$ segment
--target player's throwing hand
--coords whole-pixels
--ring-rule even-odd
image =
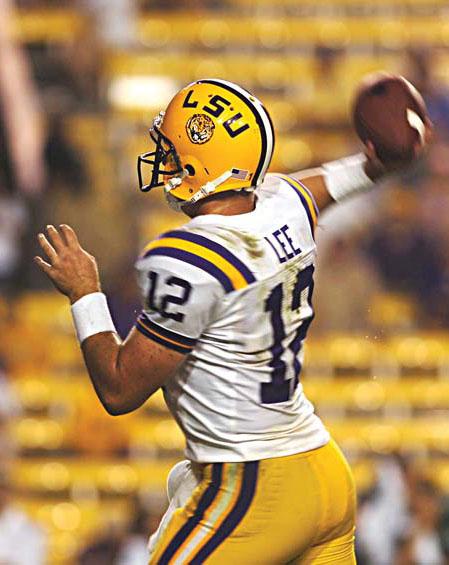
[[[82,248],[75,232],[69,225],[61,224],[58,231],[53,225],[46,226],[47,236],[42,233],[38,233],[38,241],[47,258],[47,262],[37,255],[33,260],[50,279],[56,288],[70,299],[72,304],[86,294],[101,291],[96,259]]]

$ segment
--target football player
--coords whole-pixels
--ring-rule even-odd
[[[104,407],[112,416],[136,410],[161,387],[170,410],[186,437],[186,460],[175,467],[168,479],[170,505],[157,533],[150,539],[151,564],[213,563],[260,564],[311,563],[353,564],[354,556],[355,489],[349,466],[306,397],[300,380],[304,341],[313,316],[312,299],[315,262],[315,232],[319,212],[332,203],[369,188],[386,172],[370,144],[366,153],[292,175],[267,173],[274,147],[274,131],[269,115],[261,102],[245,90],[227,81],[197,80],[180,91],[154,121],[150,133],[156,149],[139,157],[138,166],[141,191],[162,187],[170,205],[192,218],[181,228],[164,234],[146,246],[136,263],[144,308],[123,344],[116,333],[100,283],[95,259],[80,246],[76,234],[68,225],[47,226],[47,234],[38,236],[47,260],[36,257],[36,262],[60,291],[70,298],[75,326],[92,383]],[[144,165],[151,167],[148,182],[144,181]]]

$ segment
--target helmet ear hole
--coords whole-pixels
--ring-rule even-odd
[[[188,164],[184,167],[190,177],[195,175],[195,169],[192,165]]]

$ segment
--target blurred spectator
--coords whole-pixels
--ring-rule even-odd
[[[0,563],[11,565],[40,565],[46,563],[47,540],[44,531],[35,523],[21,510],[13,505],[10,500],[10,487],[6,475],[0,472]]]
[[[2,233],[5,233],[3,247],[10,253],[4,257],[10,257],[11,268],[5,269],[6,262],[2,261],[0,265],[0,291],[3,277],[3,287],[16,292],[26,289],[40,289],[48,283],[42,277],[36,276],[36,267],[32,259],[39,251],[39,247],[36,241],[36,236],[48,223],[59,223],[68,219],[59,217],[60,211],[56,203],[68,193],[73,198],[78,199],[86,193],[89,189],[88,177],[83,157],[70,141],[64,131],[62,117],[54,115],[49,118],[48,137],[45,149],[45,158],[48,168],[48,181],[45,199],[38,199],[34,201],[32,206],[27,209],[19,204],[16,200],[12,199],[5,211],[0,211],[0,218],[4,213],[7,219],[4,224],[0,226],[0,251],[2,243]],[[15,238],[11,237],[14,231]]]
[[[112,522],[89,544],[81,551],[78,557],[77,562],[78,565],[110,565],[115,563],[120,550],[123,536],[123,531],[122,527],[114,522]]]
[[[346,100],[348,89],[346,83],[342,78],[341,73],[341,63],[345,60],[343,51],[339,48],[322,43],[315,46],[314,51],[314,55],[315,63],[313,69],[312,81],[307,102],[309,108],[308,117],[303,118],[318,127],[327,129],[339,125],[343,125],[347,126],[347,118],[345,114],[345,104],[342,102]],[[302,88],[306,87],[302,84]]]
[[[381,291],[381,285],[377,272],[358,249],[355,240],[346,236],[338,238],[325,249],[320,255],[319,265],[314,294],[314,303],[316,318],[314,323],[313,332],[356,332],[365,331],[370,327],[369,314],[372,296]]]
[[[421,309],[421,316],[428,321],[438,311],[445,285],[444,259],[438,241],[429,233],[423,229],[418,195],[410,190],[399,189],[390,191],[385,196],[381,217],[366,237],[366,252],[377,268],[382,278],[384,285],[392,292],[404,293],[414,298]]]
[[[124,48],[131,47],[135,44],[137,36],[137,0],[115,0],[112,2],[109,0],[82,0],[82,3],[92,11],[97,23],[97,31],[102,43],[105,47]]]
[[[77,561],[78,565],[141,565],[147,563],[149,558],[148,543],[149,534],[156,530],[164,510],[165,498],[162,503],[162,497],[152,495],[146,500],[142,500],[136,495],[131,502],[134,511],[127,527],[120,523],[112,522],[91,541],[80,553]]]
[[[229,0],[184,0],[183,2],[179,2],[179,0],[141,0],[141,7],[145,10],[179,10],[191,12],[194,11],[202,12],[208,10],[224,10],[228,8]]]
[[[8,432],[8,423],[12,418],[20,416],[21,412],[21,405],[12,388],[9,382],[6,365],[0,356],[0,471],[7,466],[15,452],[14,446]]]
[[[82,156],[69,140],[64,129],[64,124],[61,116],[53,115],[49,121],[49,129],[48,142],[46,146],[45,153],[47,163],[51,175],[49,179],[49,188],[56,190],[67,190],[71,192],[75,195],[79,195],[85,192],[88,187],[88,181],[86,168]]]
[[[21,49],[14,40],[11,34],[12,5],[10,0],[0,0],[0,106],[1,110],[0,127],[3,131],[0,154],[0,169],[3,173],[3,189],[14,190],[32,196],[41,193],[44,187],[45,177],[45,169],[43,156],[45,140],[39,109],[37,93],[34,88],[28,63]]]
[[[439,531],[441,546],[447,562],[449,563],[449,500],[446,494],[442,499],[442,507],[441,516],[439,524]]]
[[[152,513],[136,498],[134,502],[134,511],[128,531],[124,537],[119,553],[118,557],[114,565],[140,565],[147,562],[149,557],[148,546],[148,540],[151,529],[153,518]],[[161,518],[158,514],[157,519]]]
[[[21,249],[20,242],[27,230],[28,218],[28,214],[26,208],[20,200],[16,197],[6,193],[2,193],[0,188],[0,293],[4,293],[9,294],[13,289],[14,283],[12,279],[13,275],[18,268],[21,256]]]
[[[435,58],[435,51],[422,47],[410,49],[408,53],[408,70],[407,75],[410,80],[422,94],[427,106],[430,117],[434,123],[437,135],[449,141],[449,90],[435,78],[433,70]]]
[[[47,7],[51,7],[55,6],[58,7],[70,4],[70,0],[16,0],[16,5],[20,8],[42,8],[43,6]]]
[[[10,237],[8,241],[12,257],[16,260],[14,272],[9,271],[5,274],[7,282],[3,285],[17,292],[26,289],[40,289],[48,283],[43,278],[36,275],[36,267],[32,259],[39,251],[35,236],[49,223],[59,223],[67,219],[58,217],[59,211],[56,202],[66,193],[70,193],[71,197],[78,198],[85,194],[89,187],[86,169],[82,156],[68,139],[63,129],[63,123],[61,117],[54,116],[49,119],[48,138],[45,149],[45,159],[48,166],[48,179],[46,195],[45,199],[37,199],[28,210],[22,207],[16,210],[10,205],[8,211],[8,219],[4,227],[0,226],[0,234],[9,228],[8,234],[14,230],[21,236],[19,243]],[[0,284],[2,270],[0,265]]]
[[[396,557],[397,565],[437,565],[445,565],[442,542],[439,529],[441,518],[441,500],[440,493],[430,481],[420,481],[410,494],[411,502],[411,523],[406,534],[399,542]]]
[[[26,57],[11,35],[12,5],[9,0],[0,0],[0,211],[0,290],[7,291],[16,290],[17,278],[13,279],[14,275],[19,278],[20,262],[23,255],[22,243],[24,238],[28,236],[32,225],[38,198],[44,189],[46,177],[44,155],[45,139],[37,96]]]
[[[33,66],[35,80],[39,88],[43,106],[47,113],[53,115],[61,115],[70,111],[83,111],[95,109],[99,106],[100,45],[98,40],[88,20],[83,20],[83,24],[78,31],[77,40],[60,43],[56,46],[44,42],[27,44],[27,51]]]
[[[385,458],[377,464],[377,482],[373,490],[365,500],[360,502],[358,514],[356,542],[357,546],[358,562],[362,565],[392,565],[396,546],[397,540],[403,536],[408,526],[408,494],[407,485],[404,473],[404,467],[399,459],[391,458]]]

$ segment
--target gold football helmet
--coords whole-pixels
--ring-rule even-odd
[[[154,151],[140,155],[138,159],[138,172],[140,189],[145,192],[162,185],[170,205],[179,211],[186,204],[195,202],[209,195],[231,190],[253,191],[262,181],[272,158],[274,143],[274,130],[268,113],[260,101],[242,88],[230,82],[217,79],[203,79],[188,85],[175,95],[165,111],[156,117],[150,130],[150,135],[156,146]],[[151,166],[151,178],[146,185],[143,179],[142,164]]]

